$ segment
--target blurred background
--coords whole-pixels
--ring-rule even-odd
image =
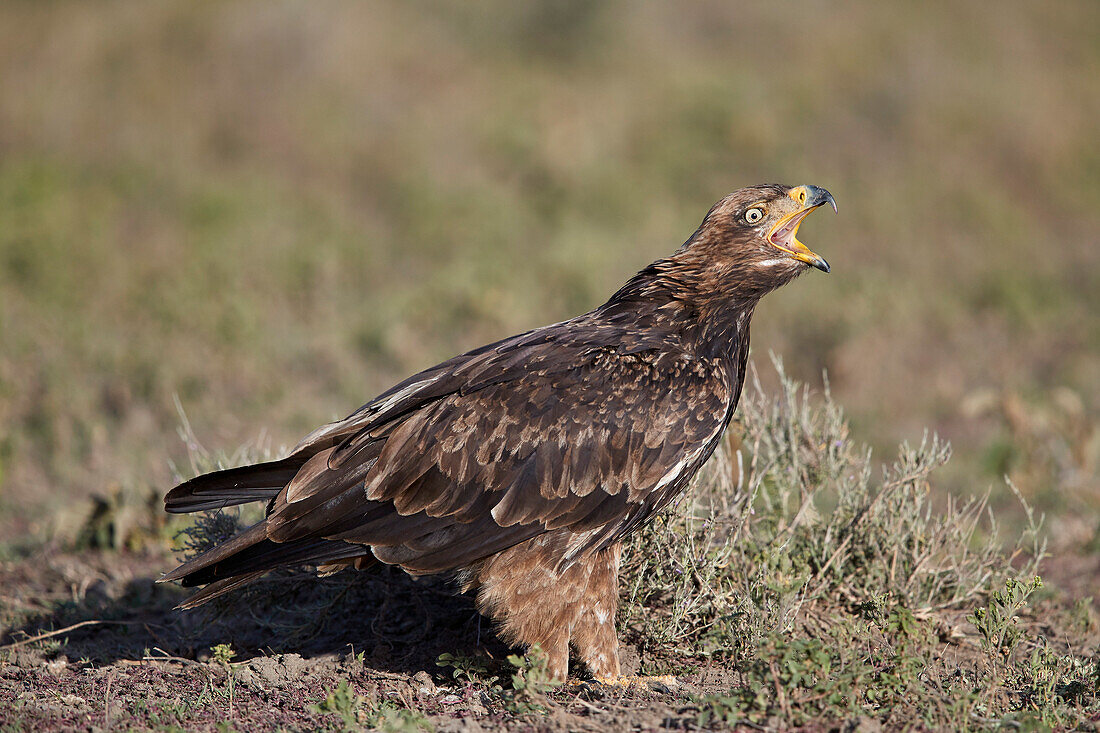
[[[994,506],[1010,520],[1020,512],[1004,482],[1006,474],[1042,512],[1057,547],[1099,548],[1100,486],[1100,5],[1093,1],[887,4],[871,2],[742,3],[416,2],[7,2],[0,5],[0,555],[76,538],[93,502],[146,502],[153,514],[177,464],[188,474],[184,414],[194,440],[211,449],[287,447],[319,423],[343,416],[400,378],[460,351],[594,308],[638,269],[686,240],[714,200],[743,185],[769,181],[826,186],[837,198],[841,215],[819,213],[806,222],[801,238],[833,264],[833,274],[810,273],[764,302],[754,322],[754,360],[767,378],[769,349],[784,358],[788,371],[820,392],[825,371],[833,394],[851,415],[854,436],[889,461],[898,442],[935,430],[954,443],[956,454],[936,487],[946,495],[994,492]]]

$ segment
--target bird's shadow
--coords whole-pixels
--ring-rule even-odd
[[[472,597],[460,593],[451,579],[436,577],[414,579],[396,568],[375,566],[365,571],[344,571],[328,578],[318,578],[305,571],[280,571],[191,612],[174,608],[187,595],[186,590],[172,584],[155,584],[153,575],[133,578],[114,591],[90,589],[77,600],[55,603],[49,611],[31,616],[0,638],[0,645],[18,642],[53,629],[76,628],[36,644],[47,656],[104,665],[123,660],[165,657],[205,660],[216,645],[230,644],[238,662],[262,655],[295,653],[308,658],[361,653],[364,663],[375,669],[408,674],[437,671],[436,659],[445,652],[467,654],[482,652],[501,660],[508,650],[493,634],[491,623],[477,612]]]

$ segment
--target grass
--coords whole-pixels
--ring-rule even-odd
[[[418,731],[435,731],[434,726],[421,714],[387,701],[380,702],[367,700],[355,693],[347,681],[343,679],[333,691],[329,693],[321,703],[311,706],[312,711],[319,714],[334,714],[339,717],[343,731],[376,730],[386,733],[414,733]]]
[[[764,629],[787,628],[800,609],[835,604],[880,616],[898,605],[922,617],[975,600],[1005,575],[1031,574],[1044,554],[1041,528],[1034,520],[1009,554],[1028,558],[1023,569],[1013,569],[1007,561],[994,517],[988,513],[988,495],[935,508],[931,501],[931,474],[947,463],[951,449],[936,436],[926,436],[918,446],[901,445],[897,459],[876,478],[869,449],[852,441],[843,413],[827,394],[818,402],[784,374],[781,362],[777,362],[781,396],[769,401],[759,386],[749,391],[740,408],[740,427],[708,466],[695,497],[682,499],[686,510],[654,522],[634,542],[634,561],[626,567],[631,605],[626,613],[627,621],[647,619],[644,643],[656,647],[692,643],[698,653],[702,629],[710,653],[736,660],[747,638],[751,645]],[[667,607],[667,622],[654,628],[650,606]]]
[[[774,398],[752,389],[742,403],[740,426],[679,506],[631,539],[624,571],[622,622],[627,637],[643,651],[647,673],[690,672],[718,665],[737,672],[729,691],[696,699],[697,723],[813,725],[872,719],[892,728],[915,724],[932,729],[970,730],[1005,725],[1051,729],[1089,725],[1100,713],[1100,651],[1096,614],[1088,605],[1034,607],[1042,582],[1036,574],[1045,555],[1040,524],[1025,503],[1024,512],[1033,521],[1006,551],[985,496],[935,511],[929,502],[934,473],[948,461],[949,448],[933,435],[917,446],[901,445],[897,459],[876,478],[867,448],[852,443],[842,412],[827,393],[818,399],[787,377],[778,361],[780,391]]]

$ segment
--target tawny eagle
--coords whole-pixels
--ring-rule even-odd
[[[314,430],[284,459],[205,474],[175,487],[164,498],[168,513],[196,512],[256,501],[268,502],[266,518],[162,577],[204,588],[182,605],[194,607],[283,565],[315,565],[325,571],[387,562],[415,575],[456,571],[467,589],[476,589],[479,609],[499,622],[504,639],[513,644],[542,645],[555,678],[567,676],[570,644],[595,678],[612,679],[619,675],[616,629],[617,577],[622,541],[680,494],[713,451],[733,415],[745,377],[751,315],[761,297],[812,267],[828,272],[828,263],[795,238],[804,216],[834,199],[823,188],[769,184],[740,189],[716,203],[678,251],[643,268],[606,302],[588,313],[475,349],[407,378],[342,420]]]

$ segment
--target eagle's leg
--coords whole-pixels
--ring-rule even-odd
[[[610,680],[619,677],[620,669],[615,621],[618,597],[618,570],[622,544],[617,544],[580,561],[589,565],[587,604],[579,609],[570,635],[573,648],[595,678],[602,680]]]
[[[501,636],[509,643],[528,646],[539,645],[547,655],[549,671],[555,679],[565,680],[568,674],[569,646],[571,640],[592,673],[599,677],[617,677],[619,669],[614,621],[617,593],[618,546],[581,558],[563,570],[557,570],[568,535],[546,534],[515,546],[485,560],[472,570],[466,587],[478,587],[478,609],[501,622]]]

